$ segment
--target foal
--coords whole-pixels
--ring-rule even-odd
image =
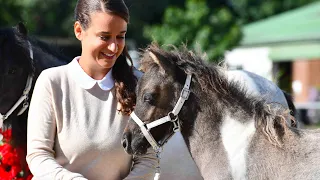
[[[238,82],[229,80],[224,69],[218,66],[208,66],[200,57],[185,49],[170,51],[163,50],[156,46],[151,46],[144,54],[142,60],[142,66],[145,72],[140,81],[137,88],[137,104],[131,120],[126,127],[123,137],[123,145],[128,154],[144,154],[151,143],[155,150],[159,149],[175,130],[180,130],[187,145],[192,157],[199,169],[201,174],[205,180],[218,179],[234,179],[238,180],[249,179],[320,179],[320,173],[320,130],[303,130],[291,127],[286,122],[292,119],[288,109],[277,103],[268,102],[264,99],[252,95]]]

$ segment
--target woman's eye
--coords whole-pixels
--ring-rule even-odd
[[[108,40],[110,38],[105,36],[100,36],[100,39],[104,41]]]
[[[119,36],[116,38],[121,39],[125,39],[125,36]]]

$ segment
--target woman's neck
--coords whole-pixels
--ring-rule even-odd
[[[110,70],[110,69],[100,67],[97,63],[94,62],[94,60],[85,59],[85,57],[83,56],[81,56],[78,62],[79,62],[80,67],[84,70],[84,72],[90,76],[92,78],[96,80],[100,80],[103,79]]]

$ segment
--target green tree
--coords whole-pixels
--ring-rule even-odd
[[[241,36],[241,26],[247,23],[253,22],[291,9],[296,8],[316,0],[241,0],[185,0],[185,7],[171,5],[165,10],[162,21],[161,23],[156,23],[149,25],[144,28],[144,36],[150,40],[148,41],[155,41],[161,44],[172,44],[178,46],[182,43],[186,43],[189,48],[196,49],[200,49],[207,53],[207,57],[211,61],[219,60],[226,50],[233,48],[240,42]]]
[[[158,1],[142,0],[125,0],[130,12],[130,22],[128,28],[127,37],[135,40],[136,41],[138,46],[140,47],[144,46],[150,42],[143,34],[143,27],[147,25],[161,23],[162,17],[166,8],[170,3],[170,5],[174,5],[179,7],[183,7],[184,3],[185,0],[162,0]]]
[[[1,11],[0,20],[0,26],[4,27],[16,25],[18,22],[23,20],[22,16],[20,12],[22,8],[22,7],[17,1],[1,0],[0,1],[0,13]]]
[[[186,44],[189,48],[205,52],[209,61],[218,61],[223,55],[224,51],[237,45],[241,37],[240,26],[239,22],[232,10],[232,9],[228,4],[223,1],[190,0],[186,0],[185,7],[181,8],[174,6],[168,7],[165,11],[162,24],[159,24],[145,27],[144,31],[144,35],[153,41],[155,41],[160,44],[171,44],[177,46],[181,45],[182,43]]]
[[[76,1],[77,0],[46,0],[45,2],[42,0],[22,0],[21,3],[23,7],[22,13],[24,18],[24,21],[27,25],[28,30],[34,34],[42,36],[60,36],[64,37],[69,36],[73,34],[73,11]]]

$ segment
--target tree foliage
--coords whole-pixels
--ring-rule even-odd
[[[213,1],[209,0],[186,0],[185,7],[170,6],[166,9],[161,23],[153,25],[147,26],[144,29],[144,35],[151,41],[155,41],[161,44],[172,44],[178,46],[183,42],[187,44],[189,48],[200,49],[207,53],[208,60],[213,61],[219,60],[226,50],[230,49],[236,46],[241,39],[241,26],[247,23],[251,22],[295,8],[306,4],[315,0],[285,0],[281,1],[277,0],[217,0]]]
[[[215,0],[163,0],[159,1],[141,0],[125,0],[130,11],[131,18],[128,30],[127,37],[133,39],[137,42],[138,48],[144,46],[151,41],[156,41],[160,44],[172,44],[178,46],[184,43],[189,47],[193,49],[200,49],[207,54],[208,59],[213,60],[218,60],[223,55],[224,51],[237,45],[241,38],[241,25],[268,17],[275,14],[304,5],[315,0]],[[35,35],[46,36],[73,37],[73,12],[76,0],[0,0],[0,26],[11,26],[15,25],[20,21],[25,23],[30,33]]]
[[[232,10],[227,4],[217,1],[195,0],[186,0],[185,7],[181,8],[175,6],[171,6],[166,9],[163,19],[162,24],[159,24],[145,27],[144,32],[145,36],[160,44],[172,44],[178,47],[182,43],[186,44],[189,48],[206,52],[207,57],[209,61],[219,60],[225,50],[234,46],[239,42],[241,35],[239,23]]]
[[[138,46],[143,46],[148,43],[149,43],[149,41],[143,34],[143,27],[147,25],[159,23],[161,23],[162,17],[164,13],[164,12],[168,5],[174,5],[179,6],[177,7],[183,6],[185,0],[162,0],[158,1],[144,0],[125,0],[130,12],[130,22],[128,28],[127,37],[130,38],[135,39],[137,42]]]
[[[1,12],[0,19],[1,26],[14,26],[19,22],[23,22],[27,27],[29,31],[33,34],[44,36],[67,36],[73,33],[73,22],[73,9],[76,2],[75,0],[45,0],[47,1],[39,0],[0,0],[0,8]]]
[[[20,12],[20,11],[22,8],[22,7],[17,1],[1,0],[0,1],[0,13],[1,11],[0,20],[0,24],[1,26],[5,26],[14,25],[10,23],[17,22],[18,22],[22,20],[22,16]]]
[[[22,0],[21,3],[23,5],[24,9],[22,12],[24,18],[24,22],[26,23],[29,30],[35,34],[42,36],[60,36],[65,37],[73,34],[73,11],[76,1],[74,0],[45,0],[47,1],[39,0]]]

